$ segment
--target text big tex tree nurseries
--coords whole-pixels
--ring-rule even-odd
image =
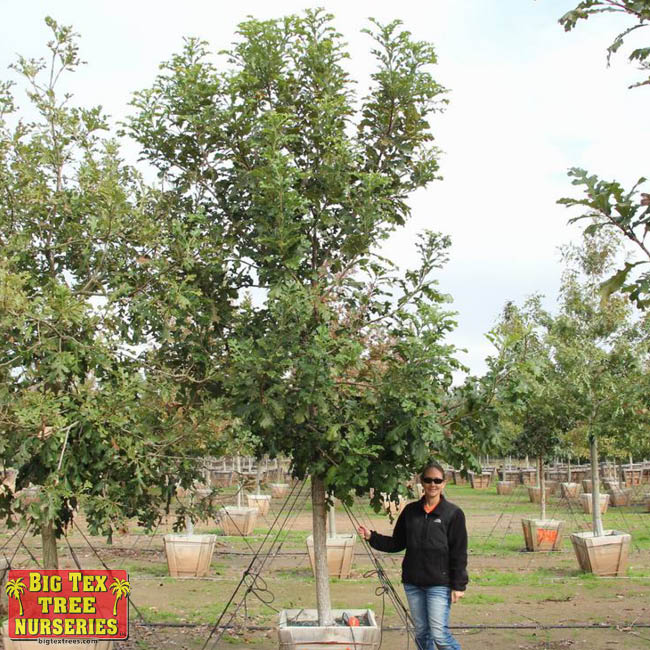
[[[9,638],[16,639],[58,638],[80,638],[114,640],[128,638],[128,597],[130,589],[126,571],[72,570],[10,570],[6,587],[9,603]]]

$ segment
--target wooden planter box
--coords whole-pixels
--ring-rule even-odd
[[[592,491],[592,480],[590,479],[583,479],[581,482],[583,492],[586,493],[591,493]]]
[[[209,476],[211,486],[216,487],[228,487],[232,485],[233,481],[233,471],[211,470]]]
[[[529,499],[531,503],[541,503],[541,487],[534,487],[530,486],[526,489],[528,490]]]
[[[564,498],[578,498],[580,494],[581,488],[581,483],[564,482],[560,484],[561,496]]]
[[[650,512],[650,493],[649,493],[644,496],[645,501],[646,511],[649,512]]]
[[[226,506],[219,511],[218,516],[225,535],[234,536],[247,536],[253,533],[258,514],[258,507],[246,507]]]
[[[267,515],[269,511],[271,499],[271,495],[266,495],[249,494],[247,497],[247,502],[249,507],[253,507],[257,508],[259,514],[263,516]]]
[[[586,478],[590,470],[582,469],[571,469],[571,482],[580,482],[586,479]]]
[[[328,572],[330,577],[344,578],[348,578],[350,573],[354,554],[354,548],[356,540],[356,535],[352,534],[343,534],[332,537],[327,536],[327,556]],[[311,535],[306,539],[308,554],[313,574],[315,564],[313,540],[313,536]]]
[[[0,557],[0,617],[1,617],[8,612],[8,598],[5,587],[8,577],[9,566],[9,561],[5,558]]]
[[[498,495],[509,495],[513,493],[516,484],[512,481],[498,481],[496,485],[496,490]]]
[[[609,495],[609,501],[612,506],[616,507],[627,506],[631,505],[632,489],[630,488],[619,488],[610,490]]]
[[[537,482],[536,473],[536,469],[521,469],[519,475],[521,484],[528,486],[535,486]]]
[[[270,486],[271,492],[271,496],[275,498],[283,498],[287,496],[290,488],[289,484],[285,483],[271,483]]]
[[[455,485],[463,485],[467,484],[467,478],[463,477],[460,470],[453,470],[453,481]]]
[[[559,550],[563,535],[564,525],[564,521],[551,519],[544,519],[525,518],[521,520],[527,551],[554,551]]]
[[[322,650],[326,648],[349,650],[353,648],[360,650],[378,650],[381,639],[381,631],[376,621],[373,610],[364,609],[336,609],[331,611],[335,619],[341,619],[344,612],[349,616],[354,616],[362,620],[367,619],[369,625],[352,626],[340,625],[321,627],[317,625],[318,616],[316,610],[306,609],[281,610],[279,617],[278,628],[279,650]],[[304,621],[312,621],[315,625],[304,625]]]
[[[591,531],[571,534],[571,539],[578,563],[582,570],[601,576],[620,576],[626,574],[631,536],[623,532],[612,530],[605,530],[603,536],[595,536]]]
[[[34,487],[28,487],[24,488],[18,492],[16,496],[20,499],[21,504],[26,505],[40,501],[40,494],[41,486],[36,486]]]
[[[557,495],[557,494],[559,490],[559,482],[555,480],[547,480],[549,481],[545,481],[545,483],[546,491],[547,495]]]
[[[202,535],[190,535],[171,534],[163,536],[163,540],[170,577],[201,577],[207,575],[209,570],[217,535],[210,534]]]
[[[593,512],[592,505],[592,494],[587,492],[580,495],[580,502],[582,506],[584,513],[590,514]],[[609,494],[600,494],[600,508],[601,514],[604,514],[607,510],[609,502]]]
[[[602,481],[603,488],[607,491],[616,490],[620,488],[620,484],[617,479],[607,478],[603,478]]]
[[[397,517],[405,506],[407,502],[405,498],[400,495],[399,497],[399,501],[397,502],[390,500],[388,494],[382,493],[383,505],[384,510],[392,517]]]
[[[483,472],[480,474],[470,473],[470,481],[472,489],[485,489],[489,488],[491,482],[492,474],[491,472]]]
[[[9,487],[12,493],[15,493],[16,485],[17,470],[11,468],[7,468],[0,473],[0,483]]]
[[[634,469],[632,470],[623,470],[624,481],[626,487],[631,487],[641,485],[642,480],[643,470],[641,469]]]

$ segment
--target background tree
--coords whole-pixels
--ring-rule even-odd
[[[626,262],[616,273],[602,281],[601,288],[604,298],[617,291],[628,293],[639,309],[646,309],[650,303],[650,272],[646,271],[639,274],[636,267],[650,263],[650,254],[646,242],[650,221],[650,194],[638,191],[647,179],[643,177],[628,191],[615,181],[604,181],[582,169],[574,168],[569,172],[574,184],[584,186],[585,197],[581,199],[566,198],[559,201],[568,206],[583,205],[587,210],[583,215],[573,218],[570,222],[586,219],[591,222],[585,229],[586,234],[590,234],[602,229],[614,231],[622,235],[630,242],[641,259]],[[650,22],[650,0],[584,0],[558,20],[568,32],[574,29],[579,21],[588,19],[592,15],[604,13],[617,13],[632,17],[636,23],[618,35],[609,47],[607,61],[622,46],[627,35],[636,30],[647,26]],[[641,71],[650,71],[650,47],[635,48],[630,54],[628,60],[639,62]],[[636,87],[650,84],[650,77],[631,86]]]
[[[212,253],[207,257],[221,269],[220,283],[198,287],[205,259],[197,253],[180,292],[198,296],[211,323],[224,338],[209,355],[209,371],[202,389],[227,396],[234,413],[259,441],[258,454],[291,456],[296,477],[311,475],[319,623],[331,624],[325,548],[325,507],[328,493],[349,500],[351,492],[394,491],[452,431],[455,419],[443,424],[442,416],[457,363],[443,337],[454,325],[430,274],[445,261],[448,239],[428,232],[420,241],[421,266],[400,275],[389,261],[377,255],[378,246],[409,217],[408,194],[437,178],[438,162],[428,121],[440,105],[444,89],[434,81],[428,67],[437,61],[431,44],[416,41],[395,22],[371,27],[377,66],[369,94],[360,100],[343,65],[347,55],[341,36],[331,25],[332,17],[320,11],[269,21],[249,20],[239,26],[237,41],[226,54],[227,65],[218,69],[209,60],[205,43],[192,39],[168,62],[152,87],[135,95],[136,112],[127,129],[142,146],[143,156],[159,170],[180,211],[190,211]],[[210,308],[212,286],[228,290],[227,299]],[[176,328],[189,317],[189,299],[175,316]],[[190,351],[185,363],[195,363]]]
[[[561,380],[553,359],[553,351],[548,342],[547,333],[553,322],[552,316],[541,307],[541,296],[536,295],[528,299],[522,308],[508,302],[496,330],[510,341],[508,352],[511,366],[498,396],[498,408],[501,421],[511,429],[510,443],[512,451],[520,457],[534,456],[537,460],[538,486],[541,490],[541,519],[546,519],[546,498],[544,486],[544,463],[559,454],[565,444],[565,435],[570,426],[570,418],[561,399]]]
[[[59,91],[66,78],[80,63],[75,33],[47,18],[52,35],[49,60],[19,58],[15,68],[25,81],[30,104],[21,118],[7,83],[2,86],[0,113],[0,429],[0,458],[4,466],[18,468],[17,488],[40,486],[38,502],[30,504],[16,499],[7,487],[0,494],[0,514],[13,526],[12,514],[19,513],[33,529],[43,533],[44,568],[57,568],[56,539],[72,521],[76,507],[84,509],[91,532],[111,536],[124,517],[135,517],[149,529],[157,523],[161,507],[169,507],[177,481],[188,483],[197,475],[196,463],[186,457],[203,453],[218,436],[206,425],[186,420],[179,411],[173,384],[145,374],[140,363],[134,361],[122,335],[131,326],[121,320],[117,307],[130,291],[121,285],[124,269],[137,267],[156,223],[151,206],[155,198],[134,170],[122,164],[116,142],[103,136],[109,127],[99,108],[88,109],[71,106],[71,94]]]
[[[607,58],[608,64],[612,55],[617,52],[624,43],[626,37],[632,32],[650,25],[650,0],[584,0],[573,9],[562,16],[559,21],[567,32],[575,28],[579,20],[585,20],[594,15],[605,13],[621,14],[634,19],[635,23],[617,35],[613,42],[607,49]],[[627,58],[632,62],[638,62],[640,70],[650,72],[650,47],[641,47],[633,50]],[[631,86],[636,87],[650,84],[650,77]]]
[[[564,382],[562,400],[574,421],[575,428],[586,433],[590,444],[593,488],[593,527],[595,536],[603,533],[599,502],[598,459],[598,441],[610,439],[619,447],[624,443],[628,432],[648,431],[648,415],[645,407],[649,365],[647,327],[647,316],[634,320],[627,297],[619,295],[602,302],[599,292],[599,284],[611,265],[620,245],[618,238],[601,234],[586,238],[583,247],[568,247],[565,252],[567,267],[562,283],[560,312],[549,333],[549,342],[553,347],[553,356]]]

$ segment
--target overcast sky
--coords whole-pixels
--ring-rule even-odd
[[[182,36],[198,36],[208,41],[215,52],[233,42],[236,25],[250,15],[260,18],[276,17],[321,5],[336,16],[336,25],[348,41],[352,58],[348,65],[363,95],[372,62],[369,37],[361,33],[370,15],[385,22],[399,17],[416,38],[434,42],[440,60],[434,76],[451,91],[445,114],[434,117],[432,129],[442,151],[441,171],[444,178],[412,197],[413,220],[387,244],[385,253],[403,266],[413,259],[415,234],[426,227],[452,236],[451,260],[440,276],[440,289],[452,295],[459,325],[451,341],[468,351],[459,356],[474,373],[481,373],[491,348],[484,337],[507,300],[521,301],[536,291],[546,295],[549,308],[555,304],[561,270],[557,248],[577,236],[577,230],[566,225],[571,212],[555,203],[559,197],[577,194],[565,175],[569,167],[582,166],[596,174],[630,184],[648,170],[650,86],[628,91],[627,87],[641,76],[625,59],[629,48],[622,50],[608,69],[604,49],[630,21],[606,14],[583,23],[568,35],[556,21],[579,0],[404,0],[397,2],[355,0],[318,2],[186,0],[182,3],[165,0],[56,0],[0,0],[0,67],[4,79],[12,76],[6,69],[19,53],[32,58],[44,55],[49,33],[42,20],[48,14],[81,34],[81,56],[88,64],[72,79],[76,101],[83,105],[101,104],[116,121],[126,116],[131,92],[151,85],[160,63],[182,47]],[[643,43],[649,39],[640,29],[634,43]]]

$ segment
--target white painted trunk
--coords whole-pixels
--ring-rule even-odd
[[[241,460],[240,456],[236,456],[236,469],[238,477],[238,488],[236,498],[236,503],[238,508],[242,508],[242,491],[241,468]]]
[[[328,506],[328,510],[327,514],[328,520],[328,537],[331,538],[336,537],[337,532],[336,529],[336,515],[334,505]]]
[[[590,439],[591,473],[592,477],[592,523],[594,536],[603,536],[603,527],[600,506],[599,472],[598,461],[597,438],[591,434]]]
[[[311,480],[312,490],[312,507],[314,554],[314,571],[315,575],[318,618],[320,626],[329,626],[335,623],[332,615],[329,582],[329,575],[327,561],[327,547],[325,488],[322,478],[312,476]]]

